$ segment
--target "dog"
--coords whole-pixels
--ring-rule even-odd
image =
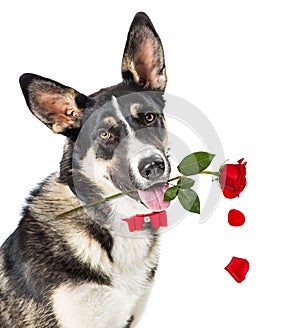
[[[22,213],[22,217],[16,230],[4,243],[0,250],[0,328],[48,327],[79,328],[85,327],[116,328],[135,327],[142,314],[150,292],[159,260],[159,233],[147,219],[134,233],[128,230],[128,219],[136,215],[151,215],[164,211],[169,204],[162,199],[170,173],[170,165],[167,153],[167,132],[163,111],[165,104],[163,95],[167,81],[164,53],[161,41],[149,17],[144,13],[136,13],[129,30],[121,66],[123,80],[120,84],[106,88],[88,96],[53,80],[33,74],[26,73],[20,77],[20,83],[27,105],[33,114],[55,133],[64,135],[66,139],[59,172],[53,173],[31,192]],[[125,194],[76,211],[71,210],[118,193]]]

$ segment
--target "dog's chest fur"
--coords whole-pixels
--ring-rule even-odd
[[[110,281],[109,286],[97,284],[93,282],[75,283],[71,281],[60,285],[53,291],[51,299],[55,316],[60,324],[65,328],[88,327],[118,327],[123,328],[124,322],[130,319],[131,313],[138,313],[137,303],[140,306],[144,304],[150,291],[154,274],[159,261],[159,245],[158,236],[153,236],[150,231],[142,231],[138,237],[129,236],[114,231],[119,228],[120,222],[116,222],[114,229],[110,232],[113,244],[110,256],[99,242],[84,230],[75,225],[70,224],[70,220],[61,220],[58,228],[63,232],[64,240],[72,252],[80,262],[95,271],[108,277]],[[53,190],[61,188],[54,177],[48,188]],[[69,203],[73,199],[69,196]],[[126,199],[121,201],[125,205]]]
[[[35,277],[35,281],[41,281],[44,292],[36,290],[36,286],[30,284],[26,292],[35,296],[32,305],[32,310],[35,306],[41,310],[25,311],[30,305],[24,296],[20,317],[24,312],[23,320],[33,322],[29,327],[36,327],[50,314],[57,323],[48,327],[81,328],[87,327],[106,328],[125,328],[134,313],[135,319],[143,308],[150,291],[159,256],[159,245],[158,236],[152,234],[150,230],[141,231],[139,236],[135,237],[116,232],[116,227],[109,228],[101,235],[97,234],[97,224],[93,224],[95,230],[88,229],[86,223],[88,216],[84,217],[84,211],[80,213],[84,218],[77,221],[78,213],[73,216],[55,219],[55,214],[62,204],[66,205],[65,210],[79,205],[78,201],[66,185],[60,183],[57,174],[53,174],[39,190],[29,204],[28,213],[32,218],[27,228],[24,240],[28,243],[25,247],[30,253],[34,251],[40,255],[30,260],[35,262],[36,272],[31,272]],[[14,281],[9,279],[5,280],[3,275],[0,287],[7,290],[12,288]],[[20,302],[19,296],[11,292],[11,308],[4,309],[3,316],[7,310],[12,312],[15,302]],[[50,305],[50,311],[47,305],[47,313],[40,308],[39,302]],[[55,196],[56,202],[55,207],[45,207]],[[1,267],[1,260],[6,267],[5,260],[0,252],[0,268],[3,272],[7,270]],[[21,278],[19,288],[28,284]],[[39,260],[39,256],[43,258],[41,267]],[[23,230],[24,220],[19,229]],[[110,238],[108,243],[104,238]]]
[[[92,283],[86,283],[78,285],[64,284],[57,288],[53,294],[53,307],[59,322],[65,327],[75,328],[78,327],[121,327],[130,317],[130,313],[138,311],[137,304],[146,301],[151,284],[152,276],[152,268],[156,266],[158,261],[158,245],[150,245],[149,239],[141,238],[131,238],[120,236],[115,236],[112,256],[114,260],[111,268],[105,267],[111,278],[111,286],[102,286]],[[94,249],[85,249],[87,258],[95,256]],[[103,259],[99,259],[99,266],[103,266]]]
[[[84,230],[75,225],[70,224],[70,220],[62,220],[57,226],[63,233],[64,239],[71,251],[81,263],[109,278],[110,282],[109,286],[97,284],[93,282],[75,283],[71,281],[60,285],[53,291],[51,300],[56,318],[61,325],[66,328],[87,327],[123,327],[124,323],[130,318],[131,313],[138,313],[137,304],[143,305],[151,288],[153,275],[159,259],[159,246],[158,237],[153,235],[148,231],[141,232],[138,238],[120,233],[111,232],[113,246],[110,257],[100,243]],[[47,188],[54,191],[61,188],[54,177]],[[72,197],[68,194],[62,192],[61,195],[68,195],[69,202],[72,203]],[[122,199],[123,205],[126,200]]]

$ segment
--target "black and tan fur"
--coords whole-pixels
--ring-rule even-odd
[[[148,297],[159,260],[159,237],[150,225],[135,234],[134,238],[128,232],[126,224],[120,218],[150,211],[140,202],[137,192],[101,204],[84,211],[78,211],[60,218],[56,216],[80,205],[128,189],[146,189],[156,183],[165,183],[169,176],[170,167],[166,154],[166,134],[163,113],[164,102],[162,93],[167,83],[163,50],[160,39],[148,17],[143,13],[137,13],[130,28],[122,62],[122,83],[87,96],[52,80],[31,74],[25,74],[19,79],[26,102],[32,113],[54,132],[67,136],[60,171],[52,174],[35,189],[27,200],[18,229],[5,241],[0,250],[0,328],[46,327],[81,328],[85,327],[114,328],[134,327],[138,321]],[[152,153],[162,159],[163,174],[148,181],[136,175],[138,170],[131,162],[131,158],[140,163],[144,157],[150,157]],[[91,177],[85,170],[92,159],[95,166]],[[146,113],[151,113],[156,119],[149,123],[145,118]],[[107,130],[110,137],[105,141]]]

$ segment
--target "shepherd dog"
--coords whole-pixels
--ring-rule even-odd
[[[87,96],[54,80],[30,73],[23,74],[20,78],[20,85],[27,105],[32,113],[56,134],[62,134],[66,139],[59,171],[48,176],[32,191],[26,201],[18,227],[0,248],[0,328],[48,327],[81,328],[85,327],[114,328],[127,328],[136,326],[143,312],[151,291],[159,261],[159,230],[148,218],[164,212],[168,205],[163,196],[168,184],[170,165],[168,153],[166,123],[163,110],[165,106],[164,93],[167,81],[163,45],[149,17],[141,12],[135,15],[129,30],[121,64],[122,82]],[[136,215],[144,221],[133,229],[128,223]]]

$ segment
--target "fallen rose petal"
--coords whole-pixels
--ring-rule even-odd
[[[234,209],[231,209],[228,213],[228,223],[232,226],[240,226],[244,224],[245,222],[245,217],[243,213],[238,210]]]
[[[232,259],[228,265],[225,268],[234,279],[239,283],[240,283],[244,280],[249,269],[249,262],[245,259],[236,257],[232,257]]]

